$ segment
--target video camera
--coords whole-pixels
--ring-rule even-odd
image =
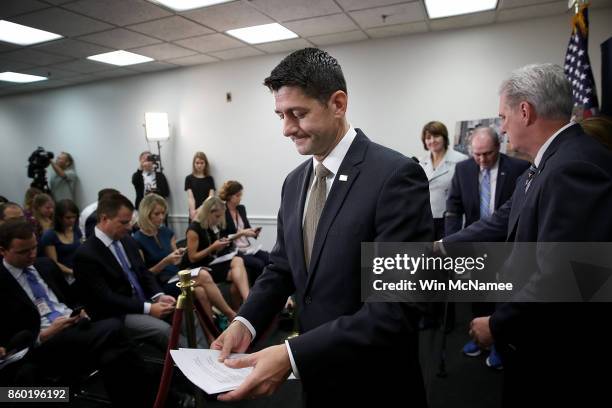
[[[27,177],[34,179],[30,187],[35,187],[45,192],[49,192],[46,176],[46,169],[55,155],[51,152],[45,151],[45,148],[39,146],[30,156],[28,159]]]
[[[161,159],[159,155],[153,154],[149,154],[146,161],[153,162],[154,171],[158,171],[163,172],[163,168],[161,166]]]

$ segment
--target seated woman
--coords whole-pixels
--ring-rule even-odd
[[[73,283],[75,279],[73,273],[73,260],[77,250],[81,244],[82,240],[82,234],[76,223],[79,214],[79,210],[75,203],[69,199],[65,199],[58,202],[55,208],[54,221],[53,227],[45,231],[41,237],[40,244],[43,249],[45,255],[54,261],[59,267],[63,273],[66,280],[69,284]]]
[[[39,240],[42,235],[45,231],[52,228],[54,224],[54,212],[55,204],[53,198],[49,195],[45,193],[42,193],[35,196],[32,203],[32,217],[31,221],[34,225],[35,229],[35,233]]]
[[[225,182],[221,188],[218,197],[225,201],[227,206],[225,214],[226,226],[222,235],[235,235],[234,243],[239,251],[239,255],[243,258],[246,267],[249,272],[249,277],[252,284],[262,272],[265,266],[269,264],[269,253],[263,250],[259,250],[252,245],[248,238],[258,238],[261,228],[252,229],[247,216],[245,206],[240,204],[243,193],[243,186],[237,181],[230,180]]]
[[[184,250],[176,248],[176,238],[172,230],[163,225],[168,205],[164,198],[156,194],[149,194],[142,199],[139,208],[138,221],[140,228],[133,236],[140,248],[142,256],[148,269],[156,276],[165,293],[176,297],[180,294],[180,290],[176,285],[176,281],[168,283],[180,270],[179,266]],[[203,292],[195,291],[209,317],[213,317],[211,304],[218,308],[231,322],[236,314],[225,301],[219,289],[206,269],[201,269],[195,278],[196,284],[203,288]]]
[[[220,237],[221,230],[225,227],[225,203],[217,197],[213,196],[206,199],[197,214],[195,221],[191,223],[187,231],[187,252],[183,255],[182,268],[189,268],[204,266],[211,268],[211,274],[214,282],[232,281],[239,293],[243,302],[249,294],[248,276],[242,258],[235,256],[230,260],[212,264],[218,253],[230,245],[231,241]]]

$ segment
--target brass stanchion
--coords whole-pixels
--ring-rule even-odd
[[[174,364],[169,350],[175,349],[178,344],[179,336],[183,317],[185,317],[187,336],[187,340],[189,348],[197,348],[194,314],[194,307],[198,315],[199,321],[203,330],[207,326],[213,330],[213,335],[218,336],[219,332],[215,329],[211,319],[204,311],[201,304],[194,300],[195,281],[191,280],[191,271],[187,270],[178,272],[179,280],[176,285],[181,289],[181,293],[178,298],[173,318],[171,333],[165,357],[163,369],[157,396],[155,401],[154,408],[164,408],[171,382]],[[196,404],[198,408],[204,408],[204,399],[202,391],[198,387],[194,385]]]

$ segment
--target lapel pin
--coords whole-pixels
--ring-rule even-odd
[[[348,176],[346,175],[339,175],[339,181],[343,181],[344,182],[348,180]]]

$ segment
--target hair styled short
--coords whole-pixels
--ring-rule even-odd
[[[265,78],[264,83],[271,91],[276,91],[285,86],[297,87],[301,89],[306,96],[317,99],[320,103],[325,104],[333,93],[340,90],[347,94],[347,88],[345,79],[340,65],[337,60],[324,51],[316,48],[307,48],[293,52],[283,59],[272,71],[269,77]]]
[[[22,219],[13,219],[5,222],[0,225],[0,245],[3,249],[8,250],[13,240],[18,239],[26,240],[34,237],[34,228],[30,222]]]
[[[442,122],[436,121],[430,121],[423,126],[421,137],[422,143],[425,150],[428,150],[425,140],[426,138],[426,133],[429,133],[433,135],[442,136],[444,140],[444,146],[445,150],[448,149],[449,142],[448,131],[446,127]]]
[[[135,209],[131,201],[126,197],[120,194],[116,194],[112,195],[106,196],[99,201],[97,209],[97,221],[101,220],[103,215],[109,218],[115,218],[122,207],[125,207],[132,211]]]

